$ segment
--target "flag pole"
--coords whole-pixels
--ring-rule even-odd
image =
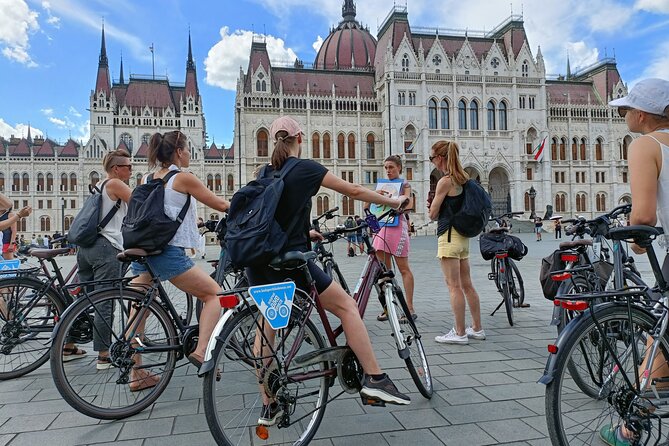
[[[152,54],[152,79],[155,80],[155,72],[154,53],[154,45],[153,42],[149,48]]]

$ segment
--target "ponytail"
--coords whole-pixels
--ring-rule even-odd
[[[432,147],[433,154],[442,156],[446,161],[446,170],[453,180],[458,184],[463,185],[469,178],[469,176],[463,168],[459,159],[459,148],[456,142],[448,141],[442,141],[444,140],[436,142]]]
[[[290,148],[297,140],[297,136],[288,136],[288,132],[284,131],[279,131],[276,135],[276,140],[271,158],[271,162],[272,166],[275,170],[279,170],[285,162],[290,155]]]

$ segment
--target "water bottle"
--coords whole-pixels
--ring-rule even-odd
[[[365,220],[368,226],[373,233],[377,233],[379,232],[381,228],[377,219],[375,215],[371,213],[370,209],[365,209]]]

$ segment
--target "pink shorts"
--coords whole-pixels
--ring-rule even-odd
[[[400,222],[398,226],[392,227],[383,227],[379,233],[374,236],[373,243],[373,247],[378,251],[382,251],[387,252],[396,257],[408,257],[409,254],[410,242],[407,219],[404,215],[399,215]]]

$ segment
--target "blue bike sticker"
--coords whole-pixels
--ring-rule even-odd
[[[4,260],[0,261],[0,271],[14,271],[14,274],[0,274],[0,279],[15,277],[16,276],[15,271],[20,268],[20,260],[16,259],[17,260]]]
[[[277,283],[250,287],[248,290],[260,311],[267,321],[271,328],[275,329],[285,328],[288,324],[292,308],[293,299],[296,287],[294,282],[282,282]]]

